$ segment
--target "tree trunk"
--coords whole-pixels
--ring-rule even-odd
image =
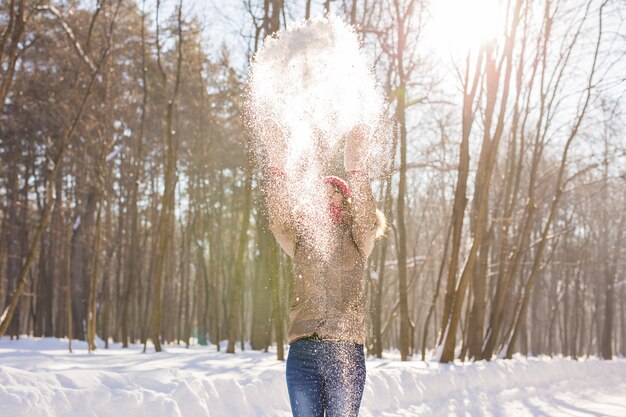
[[[398,275],[400,314],[400,336],[399,345],[402,362],[408,360],[412,355],[410,348],[412,333],[412,324],[410,320],[408,302],[407,279],[407,242],[405,219],[407,159],[406,96],[406,87],[407,75],[405,71],[404,52],[405,54],[407,28],[404,27],[408,16],[403,16],[398,1],[394,1],[396,24],[397,46],[395,58],[399,81],[396,100],[396,116],[398,121],[400,149],[399,180],[396,213],[398,240],[397,254],[398,266]]]
[[[0,41],[0,72],[2,75],[0,82],[0,111],[2,111],[6,102],[10,89],[12,83],[17,61],[20,48],[20,41],[26,26],[27,17],[24,5],[24,0],[17,0],[17,9],[15,4],[16,0],[10,0],[9,9],[9,21],[7,26]],[[4,47],[6,40],[9,41],[8,48],[5,52]],[[8,59],[6,63],[3,60],[5,53]]]
[[[398,98],[396,113],[398,118],[400,131],[400,177],[398,189],[397,206],[396,216],[398,227],[399,245],[397,249],[399,284],[400,320],[400,339],[399,343],[401,358],[404,361],[408,360],[412,353],[410,350],[411,328],[408,306],[407,275],[407,256],[406,237],[405,212],[406,176],[406,156],[407,138],[404,101],[404,95]],[[404,86],[401,85],[399,89],[404,90]]]
[[[17,278],[20,273],[20,264],[22,260],[20,240],[20,224],[18,210],[19,205],[18,182],[18,168],[13,162],[8,169],[7,193],[8,197],[6,239],[7,253],[6,274],[8,286],[6,294],[5,307],[10,305],[12,296],[15,292],[17,282]],[[11,338],[19,336],[19,315],[16,315],[6,330]],[[0,336],[4,333],[0,331]]]
[[[374,285],[373,298],[374,306],[372,310],[373,321],[374,351],[377,358],[382,358],[383,350],[382,316],[383,310],[383,294],[385,282],[386,270],[385,266],[388,247],[388,242],[385,238],[381,245],[378,275],[378,278]],[[392,188],[392,179],[390,175],[386,180],[384,207],[385,215],[388,223],[391,223],[392,207],[393,203]],[[397,134],[394,134],[394,139],[397,138]],[[393,167],[393,160],[390,166]],[[394,144],[398,141],[394,140]]]
[[[104,342],[105,349],[109,349],[110,326],[112,311],[115,307],[111,307],[112,303],[111,290],[111,270],[115,267],[118,281],[121,273],[121,261],[123,254],[124,239],[122,237],[123,227],[118,227],[117,236],[112,236],[112,230],[113,216],[112,211],[111,194],[108,190],[106,193],[106,211],[105,236],[106,258],[102,275],[103,277],[101,291],[101,305],[100,310],[101,335]],[[117,248],[117,265],[113,266],[113,258]],[[113,245],[114,241],[118,245]],[[115,341],[115,333],[113,337]]]
[[[90,265],[89,253],[89,238],[94,229],[94,214],[97,208],[97,192],[93,186],[89,186],[84,199],[85,203],[74,221],[74,227],[72,238],[71,270],[73,299],[72,309],[73,323],[73,333],[78,340],[85,340],[85,325],[87,318],[87,314],[88,296],[86,292],[89,287],[89,271]]]
[[[357,24],[356,20],[357,4],[357,0],[352,0],[352,4],[350,10],[350,24],[351,26],[355,26]]]
[[[446,336],[449,321],[456,295],[456,281],[458,266],[465,209],[467,201],[466,193],[469,168],[469,138],[474,120],[474,113],[473,104],[480,78],[480,71],[475,71],[472,87],[469,83],[469,70],[470,64],[468,55],[467,60],[464,87],[464,95],[462,115],[462,137],[460,149],[457,179],[454,198],[452,216],[452,247],[448,272],[448,277],[443,309],[439,344],[443,343]],[[476,65],[477,69],[482,67],[482,54],[479,54]]]
[[[69,256],[67,254],[68,243],[66,236],[62,209],[63,205],[63,172],[55,178],[55,204],[51,216],[51,241],[56,243],[51,245],[50,251],[51,261],[51,278],[52,284],[55,289],[53,291],[54,295],[51,299],[51,308],[57,312],[54,317],[51,310],[51,317],[54,327],[54,332],[52,336],[59,338],[68,335],[67,330],[63,324],[65,321],[63,301],[67,298],[64,294],[63,288],[65,284],[63,280],[68,274],[64,266]]]
[[[579,354],[578,345],[578,341],[580,329],[580,324],[581,320],[584,320],[584,309],[578,307],[580,304],[580,298],[581,276],[582,269],[579,261],[576,266],[576,277],[574,285],[574,290],[573,314],[574,323],[570,341],[569,354],[573,359],[577,359]]]
[[[270,256],[269,273],[271,277],[272,293],[272,315],[277,348],[277,360],[284,361],[284,339],[283,328],[282,311],[283,311],[280,294],[280,280],[279,257],[279,250],[277,245],[275,239],[271,238],[270,241],[269,254]]]
[[[252,325],[250,339],[250,344],[252,349],[257,350],[266,349],[271,342],[269,335],[270,333],[271,315],[270,308],[272,307],[273,293],[273,281],[278,279],[271,263],[274,261],[275,255],[272,251],[274,244],[273,237],[269,231],[269,227],[267,216],[261,214],[256,216],[259,255],[256,260],[256,270],[254,276],[252,307]],[[259,213],[267,213],[265,204],[261,203],[259,209]],[[280,308],[280,306],[274,306],[274,308]]]
[[[454,357],[454,350],[456,342],[456,329],[461,316],[462,305],[466,295],[465,291],[468,283],[468,277],[472,275],[477,248],[481,238],[482,229],[477,227],[477,234],[474,238],[473,244],[457,287],[456,282],[457,265],[461,241],[461,233],[466,202],[467,179],[469,168],[469,137],[474,118],[473,102],[479,80],[479,75],[482,64],[483,54],[481,53],[477,59],[477,64],[474,79],[474,83],[469,94],[469,55],[468,57],[465,81],[462,127],[462,137],[457,185],[455,195],[453,210],[453,244],[449,270],[447,291],[444,306],[444,314],[442,318],[441,345],[441,355],[439,359],[443,363],[452,361]]]
[[[71,241],[72,231],[71,224],[67,231],[67,237],[66,241],[68,242],[67,246],[66,263],[65,273],[66,277],[66,284],[65,288],[66,292],[66,305],[65,305],[67,316],[67,325],[68,347],[69,352],[72,353],[73,327],[73,314],[72,310],[73,300],[72,284],[71,279],[71,245],[68,243]]]
[[[250,221],[251,200],[252,188],[252,175],[246,171],[245,175],[244,192],[244,204],[242,212],[242,222],[238,240],[238,245],[235,263],[234,281],[229,304],[228,331],[228,342],[227,353],[235,353],[235,345],[240,324],[242,323],[244,317],[240,317],[240,311],[242,304],[242,290],[245,271],[245,258],[248,239],[247,235]]]
[[[617,229],[617,235],[614,247],[616,249],[612,260],[608,255],[604,266],[605,272],[605,298],[604,315],[600,353],[603,359],[613,359],[613,339],[615,308],[615,289],[617,274],[617,260],[619,251],[617,248],[621,247],[622,235],[626,216],[622,214],[620,223]],[[605,233],[602,239],[604,240],[608,239],[609,233]]]
[[[91,352],[96,349],[95,339],[96,331],[96,304],[98,284],[99,264],[100,243],[102,219],[102,199],[99,198],[98,204],[94,243],[91,275],[89,289],[89,296],[87,322],[87,341],[88,351]]]
[[[565,356],[571,356],[570,347],[570,334],[569,330],[571,326],[571,322],[570,320],[571,316],[570,307],[570,287],[569,276],[572,276],[569,272],[569,268],[566,267],[563,280],[564,284],[563,311],[562,318],[563,318],[562,325],[563,333],[563,337],[561,349],[561,353]]]
[[[165,180],[164,191],[161,200],[161,210],[159,218],[157,238],[158,243],[153,274],[153,306],[151,315],[150,336],[157,352],[161,352],[161,343],[160,343],[163,314],[162,308],[163,300],[162,288],[165,259],[169,241],[170,223],[171,213],[169,212],[175,196],[176,172],[176,159],[175,152],[176,146],[174,136],[173,115],[179,90],[181,70],[183,56],[182,51],[182,0],[178,6],[178,20],[177,24],[178,38],[178,53],[176,74],[172,94],[167,104],[166,117],[166,159],[164,176]],[[167,86],[167,77],[161,67],[163,85]],[[157,42],[158,44],[158,17],[157,19]],[[157,15],[159,7],[159,2],[157,2]],[[157,45],[157,49],[161,48]],[[159,67],[161,66],[159,59]]]
[[[620,325],[621,323],[620,333],[622,336],[620,343],[620,350],[619,352],[621,356],[626,356],[626,290],[624,290],[624,284],[620,284],[620,289],[619,303],[620,309]]]
[[[132,173],[131,195],[129,204],[131,225],[130,228],[130,247],[128,257],[129,266],[125,281],[126,281],[126,288],[124,292],[122,309],[121,322],[122,343],[124,348],[128,347],[129,338],[128,333],[128,323],[129,307],[133,294],[133,288],[139,280],[137,276],[139,275],[137,262],[139,246],[138,213],[138,189],[142,172],[143,144],[145,132],[145,126],[147,107],[148,89],[147,78],[146,55],[145,28],[145,14],[142,13],[141,27],[142,79],[142,100],[140,124],[136,154],[134,161]],[[142,11],[145,10],[145,0],[142,1]]]

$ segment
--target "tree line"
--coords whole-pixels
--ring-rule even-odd
[[[0,334],[67,337],[85,340],[93,351],[96,341],[153,343],[158,352],[164,343],[227,345],[225,350],[277,348],[278,359],[284,359],[291,266],[268,230],[262,190],[265,174],[249,156],[251,138],[242,117],[247,65],[237,64],[236,55],[250,58],[265,38],[303,18],[331,11],[353,26],[372,55],[376,74],[387,94],[392,122],[388,128],[389,152],[373,182],[373,190],[392,227],[369,259],[366,278],[368,307],[367,353],[381,358],[385,349],[399,349],[403,361],[415,356],[448,362],[457,358],[475,360],[524,354],[598,355],[607,359],[626,353],[626,200],[623,77],[616,68],[624,63],[623,6],[613,1],[510,0],[502,3],[506,18],[498,34],[471,48],[451,64],[435,58],[427,31],[431,11],[429,2],[415,0],[325,1],[242,0],[244,51],[205,39],[205,25],[184,2],[106,0],[90,6],[78,1],[11,0],[0,5],[0,222]]]

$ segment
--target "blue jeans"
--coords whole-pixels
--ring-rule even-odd
[[[357,417],[364,388],[366,373],[363,345],[348,342],[313,339],[298,339],[290,345],[286,367],[286,377],[293,417]]]

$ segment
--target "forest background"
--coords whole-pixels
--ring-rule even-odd
[[[257,0],[201,3],[115,0],[76,1],[5,0],[0,9],[0,334],[67,337],[84,340],[95,350],[95,338],[123,343],[152,341],[157,351],[165,344],[215,344],[228,339],[228,350],[277,348],[278,359],[284,358],[291,272],[288,258],[279,250],[268,228],[262,193],[264,175],[248,152],[251,137],[244,127],[241,113],[249,60],[265,38],[305,18],[322,16],[329,11],[355,27],[389,101],[388,157],[372,175],[374,193],[391,226],[386,237],[378,243],[367,265],[367,354],[382,357],[384,350],[399,349],[402,361],[417,356],[436,360],[510,358],[514,353],[611,357],[626,354],[626,150],[625,131],[626,5],[621,1],[508,0],[475,2],[485,8],[454,21],[443,19],[437,1],[413,0]],[[449,8],[443,14],[458,16],[464,10]],[[486,14],[498,4],[499,14]]]

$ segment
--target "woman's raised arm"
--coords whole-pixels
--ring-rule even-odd
[[[294,254],[296,239],[296,230],[292,210],[292,199],[290,195],[285,168],[287,160],[288,146],[284,132],[274,120],[268,118],[263,121],[261,128],[261,139],[264,144],[266,152],[266,174],[267,180],[265,192],[267,207],[267,212],[270,228],[281,247],[292,258]]]
[[[376,225],[377,221],[375,205],[365,161],[367,154],[366,148],[371,127],[361,124],[353,128],[347,136],[344,152],[344,164],[347,174],[352,197],[352,234],[356,244],[362,256],[367,259],[373,248],[376,234]]]

